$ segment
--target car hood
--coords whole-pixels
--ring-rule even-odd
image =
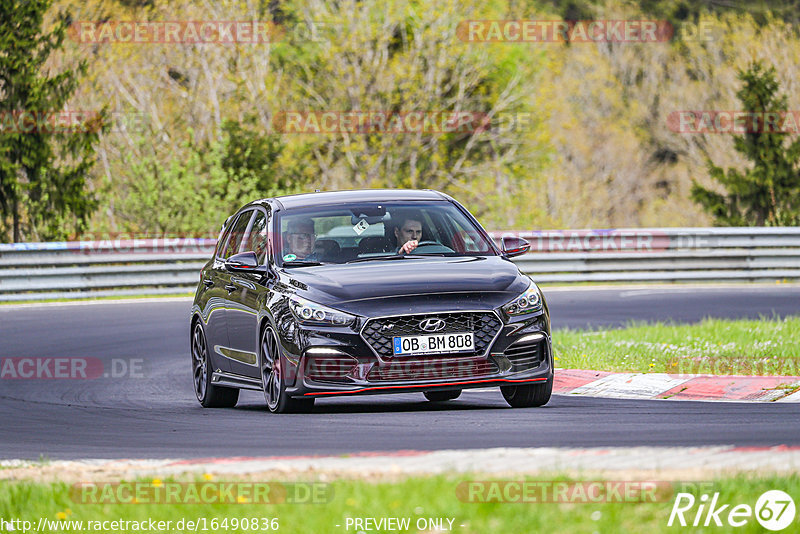
[[[426,258],[410,258],[399,260],[327,265],[286,269],[282,271],[288,285],[298,289],[298,293],[316,302],[359,315],[384,315],[426,311],[443,311],[456,309],[492,310],[506,303],[527,289],[529,281],[510,260],[500,257],[466,257],[450,258],[433,256]]]

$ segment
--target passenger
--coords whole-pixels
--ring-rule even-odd
[[[285,261],[293,261],[297,260],[310,261],[318,261],[314,249],[316,238],[315,230],[313,221],[308,218],[294,218],[289,221],[285,235],[286,249],[283,259]]]

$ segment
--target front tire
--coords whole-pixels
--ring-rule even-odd
[[[553,379],[552,377],[543,384],[508,386],[501,386],[501,391],[507,403],[514,408],[539,407],[548,403],[551,397],[553,385]]]
[[[263,330],[260,355],[261,363],[262,390],[263,389],[268,408],[273,413],[304,413],[312,410],[315,399],[296,399],[286,395],[285,386],[283,364],[274,330],[270,325]]]
[[[428,401],[433,402],[442,402],[456,399],[461,395],[462,391],[460,388],[455,390],[437,391],[425,391],[424,395]]]
[[[208,347],[200,319],[195,324],[193,331],[191,346],[194,386],[196,397],[203,407],[210,408],[230,408],[236,405],[239,395],[239,389],[218,386],[211,383],[212,366],[209,359]]]

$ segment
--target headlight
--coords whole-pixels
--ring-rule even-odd
[[[542,298],[540,290],[535,283],[531,281],[531,284],[527,290],[508,304],[504,305],[502,309],[510,316],[515,316],[522,315],[538,311],[542,308]]]
[[[295,296],[289,296],[289,302],[290,310],[300,323],[306,325],[349,326],[356,320],[354,316],[310,301],[301,297]]]

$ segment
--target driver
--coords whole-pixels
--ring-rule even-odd
[[[416,216],[409,215],[401,219],[401,224],[395,227],[394,231],[398,246],[397,254],[408,254],[417,248],[422,236],[422,225],[421,218]]]
[[[293,218],[287,223],[286,237],[287,249],[283,259],[287,261],[301,260],[314,261],[318,260],[313,253],[316,237],[313,220],[306,218]]]

